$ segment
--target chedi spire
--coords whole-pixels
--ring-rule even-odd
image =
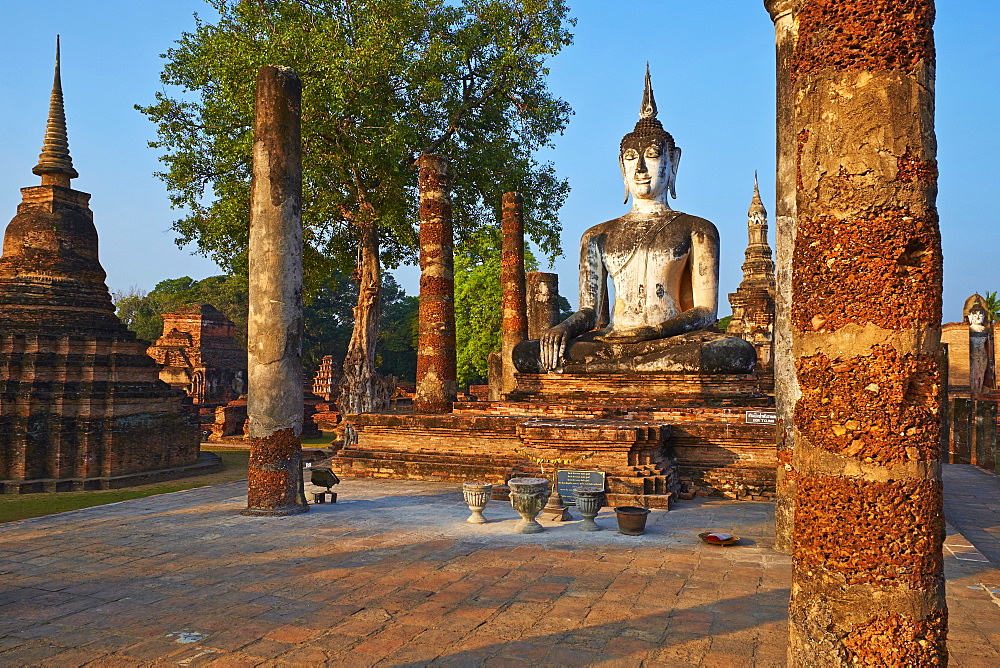
[[[34,174],[41,176],[43,185],[56,185],[69,188],[71,179],[78,177],[78,172],[74,169],[69,151],[60,72],[60,41],[57,35],[57,44],[53,86],[50,100],[49,113],[44,141],[38,164],[32,170]]]
[[[766,225],[766,211],[760,196],[758,184],[758,179],[757,172],[755,169],[754,176],[754,189],[751,204],[748,212],[750,217],[753,218],[756,213],[762,216],[764,224]]]
[[[651,118],[656,118],[657,114],[657,110],[651,82],[650,70],[648,60],[646,66],[644,95],[640,112],[640,118],[644,119]]]

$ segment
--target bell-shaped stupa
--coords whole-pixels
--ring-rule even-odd
[[[58,42],[55,75],[42,154],[33,172],[41,177],[43,185],[22,188],[22,202],[6,230],[0,260],[0,493],[117,487],[164,477],[174,477],[199,469],[199,429],[196,418],[180,392],[158,380],[159,367],[146,353],[147,343],[138,340],[116,316],[98,254],[98,236],[88,204],[91,195],[70,188],[70,180],[78,176],[69,153],[60,76]]]

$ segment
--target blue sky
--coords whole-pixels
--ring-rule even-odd
[[[572,14],[579,19],[574,44],[552,62],[550,86],[576,110],[567,131],[542,158],[552,160],[574,189],[561,213],[565,257],[556,262],[563,294],[576,302],[577,244],[585,228],[625,213],[617,164],[618,142],[637,120],[645,61],[650,62],[661,120],[683,150],[675,208],[710,219],[719,227],[723,242],[719,315],[729,313],[725,295],[737,288],[746,240],[746,219],[755,168],[760,174],[762,196],[769,211],[773,208],[774,135],[773,28],[760,0],[685,2],[663,0],[632,6],[598,0],[570,0]],[[211,14],[204,0],[47,0],[4,0],[0,9],[0,57],[7,66],[0,82],[0,219],[11,219],[20,199],[18,188],[38,183],[32,172],[41,144],[50,85],[55,33],[63,35],[63,76],[71,151],[81,176],[73,185],[93,195],[91,203],[101,239],[101,257],[112,290],[136,286],[149,290],[160,280],[185,275],[200,278],[219,272],[213,263],[175,247],[169,225],[180,214],[169,207],[163,184],[151,174],[158,168],[157,153],[145,146],[155,136],[153,127],[132,105],[150,102],[158,89],[161,55],[182,32],[193,28],[192,13]],[[999,105],[1000,8],[992,3],[938,0],[938,76],[939,206],[945,254],[945,321],[959,320],[963,300],[975,291],[1000,290],[995,196],[1000,139],[995,110]],[[409,293],[415,293],[416,269],[398,272]]]

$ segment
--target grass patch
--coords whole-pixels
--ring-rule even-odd
[[[12,521],[123,501],[239,480],[246,478],[249,452],[245,450],[219,449],[203,446],[203,450],[214,452],[222,458],[225,469],[218,473],[189,477],[167,482],[142,485],[120,489],[71,492],[20,494],[0,494],[0,523]]]
[[[321,436],[308,439],[301,439],[302,446],[307,447],[329,447],[334,439],[335,437],[334,432],[322,432]]]

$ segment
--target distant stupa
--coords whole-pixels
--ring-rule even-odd
[[[770,367],[772,357],[773,331],[775,316],[775,275],[771,249],[768,243],[767,214],[760,197],[756,173],[753,194],[748,214],[748,244],[743,265],[743,279],[736,292],[728,295],[733,312],[733,316],[727,328],[727,334],[738,336],[754,344],[757,349],[759,365],[763,367]]]
[[[158,380],[158,366],[145,352],[146,346],[117,319],[98,256],[98,237],[89,206],[90,195],[70,188],[70,180],[77,177],[69,151],[60,74],[59,44],[57,39],[55,73],[43,148],[33,172],[41,177],[42,185],[22,188],[22,202],[6,230],[0,260],[0,489],[3,493],[115,487],[150,481],[149,472],[170,469],[161,475],[169,478],[199,466],[199,427],[181,392]]]

